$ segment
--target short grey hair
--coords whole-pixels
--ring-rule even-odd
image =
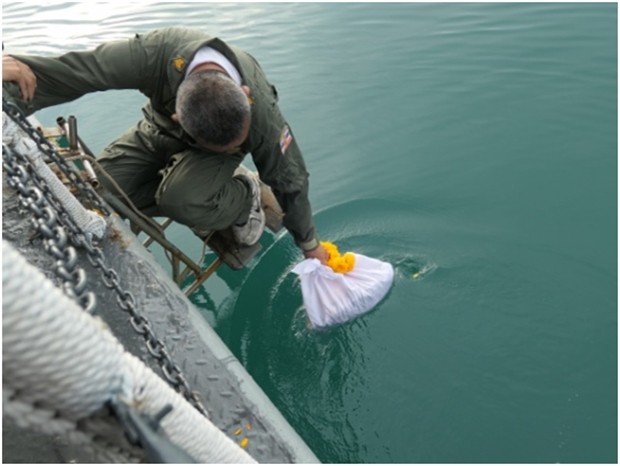
[[[176,101],[176,110],[180,124],[186,132],[200,144],[205,145],[216,145],[223,146],[229,144],[241,135],[246,121],[250,116],[250,105],[244,92],[233,80],[226,75],[216,70],[202,70],[190,74],[182,82],[177,92]]]

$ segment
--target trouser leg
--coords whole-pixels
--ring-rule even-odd
[[[173,160],[164,171],[163,180],[156,194],[156,201],[161,213],[195,230],[202,231],[222,230],[247,219],[251,206],[252,200],[249,187],[242,179],[232,176],[242,159],[242,155],[220,154],[207,154],[192,150],[187,150],[173,156]]]

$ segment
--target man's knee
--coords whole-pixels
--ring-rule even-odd
[[[246,185],[240,179],[230,177],[225,180],[205,180],[201,183],[197,183],[177,177],[164,181],[157,192],[156,199],[160,212],[178,222],[199,230],[224,230],[248,213],[251,203]]]

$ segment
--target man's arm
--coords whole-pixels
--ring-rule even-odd
[[[149,87],[149,81],[145,74],[146,62],[146,55],[137,38],[128,40],[106,43],[93,50],[81,52],[72,52],[56,57],[44,57],[21,55],[4,55],[3,60],[3,84],[11,81],[17,84],[21,95],[11,95],[27,114],[37,110],[76,99],[88,93],[113,89],[144,89]],[[3,85],[3,89],[11,94],[11,88]]]
[[[316,258],[325,264],[328,258],[327,253],[321,245],[317,237],[310,204],[308,197],[309,190],[308,173],[299,147],[290,127],[279,110],[278,105],[274,103],[252,109],[259,114],[253,119],[253,123],[260,126],[261,141],[260,145],[252,150],[252,155],[262,180],[270,186],[282,208],[285,214],[283,223],[307,258]]]

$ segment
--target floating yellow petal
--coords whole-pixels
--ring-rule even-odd
[[[247,447],[249,443],[249,439],[246,437],[242,439],[239,444],[241,448],[245,448]]]
[[[343,255],[341,255],[336,245],[329,242],[321,242],[321,244],[327,252],[329,257],[327,263],[328,266],[337,273],[347,273],[354,269],[355,263],[355,257],[352,253],[348,252]]]

